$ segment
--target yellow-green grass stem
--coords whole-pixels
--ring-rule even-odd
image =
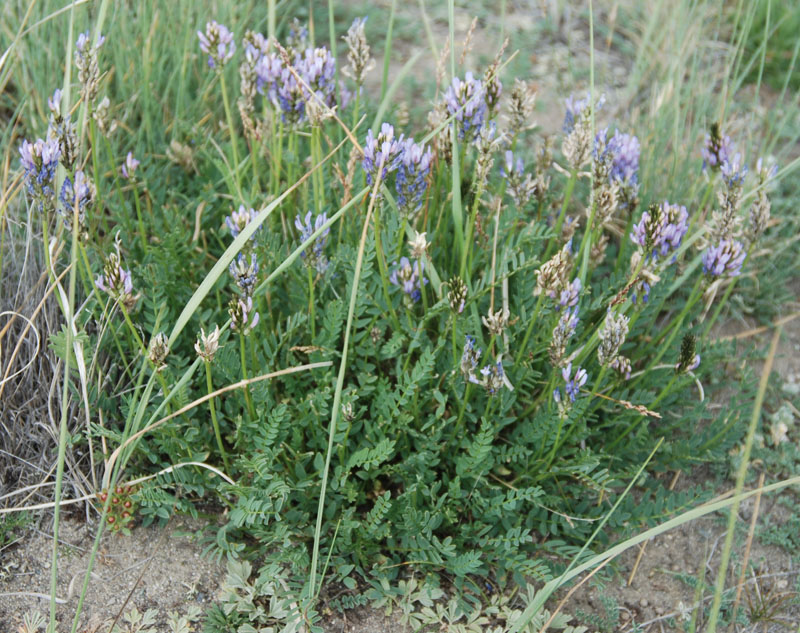
[[[246,354],[246,347],[245,334],[240,331],[239,333],[240,347],[240,355],[242,375],[243,380],[248,381],[248,376]],[[256,417],[250,391],[249,384],[246,384],[244,390],[245,399],[247,408],[251,421],[255,421]]]
[[[241,183],[241,176],[239,172],[240,165],[238,155],[236,130],[234,125],[226,83],[224,72],[221,68],[219,72],[220,84],[220,88],[223,98],[223,102],[232,150],[233,162],[233,173],[236,184],[239,197],[242,198]]]

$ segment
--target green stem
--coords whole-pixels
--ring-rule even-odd
[[[315,318],[314,295],[314,284],[312,266],[306,265],[307,271],[309,294],[309,318],[311,330],[312,342],[315,338]]]
[[[245,343],[245,335],[241,332],[239,333],[240,341],[240,354],[242,370],[242,376],[244,381],[248,380]],[[249,384],[246,384],[244,388],[245,399],[251,421],[255,421],[256,418],[250,392]]]
[[[136,186],[134,183],[133,188],[133,192],[139,232],[142,249],[145,256],[147,255],[147,247],[146,234],[141,211],[141,205]]]
[[[216,439],[219,450],[227,473],[232,473],[226,452],[224,448],[221,435],[214,402],[214,398],[209,398],[209,407]],[[205,364],[207,391],[209,395],[213,393],[213,389],[210,363],[206,361]]]
[[[560,239],[561,230],[566,216],[566,212],[572,196],[577,179],[577,171],[573,169],[571,172],[564,195],[564,197],[555,228],[553,237],[550,240],[544,256],[543,261],[547,261],[554,250]]]
[[[220,82],[220,88],[222,93],[224,106],[232,149],[233,159],[233,170],[235,180],[240,197],[241,195],[241,184],[239,170],[239,163],[236,134],[225,81],[224,72],[219,72]]]
[[[516,368],[521,360],[524,354],[534,326],[537,321],[537,317],[545,296],[543,291],[538,298],[533,311],[529,318],[529,324],[526,330],[526,332],[514,363],[514,367]]]

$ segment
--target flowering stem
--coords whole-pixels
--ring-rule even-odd
[[[141,206],[137,188],[135,182],[133,185],[133,192],[139,232],[142,249],[144,254],[147,255],[147,248],[146,235],[141,210]]]
[[[466,279],[467,262],[470,257],[472,248],[474,227],[479,206],[484,187],[482,182],[480,183],[476,192],[466,231],[465,244],[462,254],[460,270],[460,276]]]
[[[315,203],[316,213],[320,214],[322,210],[323,186],[323,168],[321,167],[315,170],[312,176],[312,181]],[[310,143],[311,145],[311,152],[312,168],[316,167],[320,163],[321,157],[320,134],[320,129],[319,125],[312,126]]]
[[[597,207],[596,203],[593,203],[587,225],[583,236],[581,242],[578,253],[578,257],[581,257],[581,264],[579,276],[581,283],[581,287],[585,286],[586,275],[588,270],[589,258],[590,253],[594,239],[594,230],[593,225],[596,213]]]
[[[538,298],[533,311],[529,318],[529,324],[514,363],[514,368],[516,368],[524,355],[530,337],[545,296],[543,291]]]
[[[315,338],[315,320],[314,297],[314,287],[312,267],[306,265],[307,271],[309,294],[309,316],[311,331],[312,343]]]
[[[239,170],[239,162],[235,130],[225,80],[224,74],[221,70],[219,73],[220,81],[220,86],[223,98],[223,103],[225,111],[233,156],[233,167],[234,175],[238,191],[241,197],[241,184]]]
[[[452,434],[447,444],[460,437],[460,430],[462,426],[467,403],[469,399],[472,382],[466,381],[464,396],[461,405],[458,418]]]
[[[452,318],[452,329],[451,327],[452,335],[453,359],[454,371],[458,371],[459,362],[458,359],[457,329],[457,320],[456,315],[457,314],[453,313]]]
[[[209,406],[217,444],[225,466],[226,472],[231,473],[230,466],[226,452],[223,445],[217,417],[216,410],[213,398],[209,398]],[[207,388],[209,394],[213,393],[212,377],[211,374],[210,364],[207,360],[205,363],[206,380]]]
[[[542,261],[547,261],[549,257],[552,253],[559,240],[566,213],[567,208],[571,199],[574,188],[577,181],[577,172],[574,168],[571,172],[564,195],[564,197],[558,219],[554,230],[554,234],[549,243]]]
[[[245,334],[241,332],[239,333],[240,341],[240,352],[242,371],[242,376],[244,381],[248,380],[247,366],[246,361],[245,338]],[[255,421],[255,414],[250,392],[249,384],[245,384],[244,390],[246,403],[251,420]]]
[[[382,247],[380,217],[380,209],[376,207],[374,215],[374,229],[377,257],[384,296],[390,312],[393,324],[397,332],[401,331],[401,326],[393,306],[389,293],[386,263]],[[382,161],[381,163],[381,169],[378,170],[379,176],[382,169]]]

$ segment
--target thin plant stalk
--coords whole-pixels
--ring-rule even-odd
[[[233,158],[233,171],[238,193],[241,197],[241,176],[239,172],[239,163],[236,134],[227,89],[224,72],[219,71],[220,84],[220,88],[223,98],[223,102],[232,150]]]
[[[247,364],[246,357],[246,349],[245,336],[243,332],[239,332],[240,346],[240,355],[242,374],[243,380],[248,380]],[[245,386],[244,391],[247,409],[250,416],[250,419],[254,421],[256,418],[251,396],[249,384]]]
[[[217,443],[227,473],[231,473],[229,460],[223,444],[216,412],[215,404],[213,398],[209,398],[209,406],[212,422]],[[208,394],[212,394],[213,390],[212,377],[211,373],[210,362],[206,361],[204,363],[205,367],[206,381]]]
[[[774,333],[759,384],[755,402],[737,473],[734,495],[734,501],[730,508],[728,524],[716,581],[714,596],[707,626],[707,633],[714,633],[716,629],[733,542],[738,514],[739,502],[739,497],[742,493],[749,464],[752,447],[769,379],[777,349],[784,328],[780,324]]]

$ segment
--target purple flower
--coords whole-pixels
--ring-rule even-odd
[[[741,187],[747,174],[748,170],[746,166],[742,164],[742,158],[740,153],[736,153],[733,157],[730,157],[723,162],[721,168],[723,179],[728,188]]]
[[[395,139],[393,126],[387,123],[383,123],[380,132],[376,138],[373,134],[372,130],[368,130],[364,146],[362,166],[366,174],[367,182],[370,186],[374,183],[381,165],[383,166],[380,177],[384,181],[388,173],[397,169],[404,147],[404,140],[402,135]]]
[[[115,252],[111,253],[105,260],[102,275],[96,277],[95,284],[98,289],[106,293],[126,309],[131,310],[134,306],[138,296],[134,296],[132,279],[130,270],[125,270],[121,262],[119,237],[115,241]]]
[[[573,307],[577,305],[580,291],[582,286],[580,278],[575,278],[571,284],[567,284],[561,291],[559,295],[559,309],[566,307]]]
[[[328,262],[324,254],[324,249],[330,229],[326,228],[316,239],[311,247],[304,250],[301,256],[305,260],[306,264],[315,268],[318,272],[323,273],[327,270]],[[315,232],[321,229],[328,219],[326,213],[322,213],[317,215],[313,225],[311,221],[312,217],[311,211],[308,211],[303,221],[298,214],[295,220],[295,226],[301,234],[300,239],[302,243],[308,241]]]
[[[229,271],[238,287],[246,297],[251,296],[255,288],[259,267],[257,261],[256,253],[251,253],[249,263],[242,253],[238,255],[237,259],[230,264]]]
[[[703,272],[710,277],[718,277],[722,276],[735,277],[741,273],[741,268],[746,257],[746,253],[741,242],[734,240],[722,240],[719,244],[709,247],[702,256]]]
[[[578,99],[573,95],[571,95],[565,99],[565,118],[562,127],[563,133],[568,134],[574,129],[577,120],[583,115],[586,108],[590,105],[591,99],[590,92],[584,98]],[[596,109],[600,109],[603,105],[605,101],[605,97],[601,94],[596,103]]]
[[[565,392],[571,402],[574,402],[579,394],[580,388],[584,386],[588,378],[586,371],[580,367],[576,368],[574,376],[571,375],[572,365],[570,361],[561,371],[562,377],[565,382]]]
[[[483,386],[490,395],[496,394],[506,383],[506,379],[501,359],[492,364],[488,364],[481,369],[482,378],[479,381],[474,375],[470,377],[470,381]]]
[[[475,373],[476,368],[482,352],[481,348],[475,348],[475,338],[469,335],[465,335],[465,342],[460,363],[460,370],[465,379],[471,380]]]
[[[295,53],[291,70],[277,53],[263,54],[255,65],[258,90],[267,97],[281,113],[282,120],[292,126],[306,121],[306,105],[311,98],[320,100],[329,107],[335,106],[335,88],[336,64],[335,59],[326,47],[313,49],[309,48],[302,53]],[[295,73],[301,77],[307,88],[298,81]]]
[[[90,44],[90,31],[87,31],[80,33],[76,41],[76,55],[83,57],[86,53]],[[95,49],[100,48],[105,41],[105,37],[101,34],[98,38],[98,41]]]
[[[227,27],[212,20],[206,23],[205,32],[197,31],[197,35],[200,42],[200,48],[202,52],[208,55],[208,66],[213,69],[221,69],[232,58],[236,48],[232,32]]]
[[[651,205],[650,209],[644,212],[639,223],[634,225],[630,238],[644,250],[645,254],[654,260],[661,256],[665,256],[670,252],[678,249],[688,229],[688,212],[684,206],[672,205],[665,201],[660,205]]]
[[[59,144],[56,139],[48,137],[47,140],[38,139],[32,144],[24,139],[19,150],[22,166],[24,170],[27,188],[30,195],[39,202],[40,209],[43,208],[45,200],[52,200],[54,193],[52,187],[56,169],[61,155]]]
[[[734,152],[734,148],[730,137],[722,134],[719,124],[715,123],[711,125],[711,131],[706,135],[703,148],[701,152],[703,159],[703,171],[705,171],[710,167],[713,169],[720,169],[723,164],[728,161],[730,157]]]
[[[140,161],[133,157],[132,152],[128,152],[125,162],[122,164],[121,169],[122,174],[125,179],[133,179],[136,171],[140,163]]]
[[[231,329],[236,332],[246,335],[258,325],[260,318],[258,312],[254,311],[252,298],[251,295],[232,299],[229,305],[229,314],[231,318]]]
[[[413,217],[422,205],[422,199],[428,184],[427,178],[431,168],[432,154],[431,150],[424,145],[415,143],[412,137],[401,142],[396,181],[397,203],[400,213],[405,217]]]
[[[75,171],[75,178],[74,183],[68,175],[63,182],[59,198],[68,214],[72,213],[77,200],[79,215],[82,222],[86,206],[91,202],[94,197],[94,187],[82,170]]]
[[[444,97],[449,114],[454,116],[459,123],[459,131],[458,138],[463,140],[466,136],[470,141],[475,138],[483,125],[487,110],[485,98],[485,90],[481,80],[474,78],[471,72],[467,72],[463,81],[455,76]]]
[[[421,284],[427,284],[427,280],[422,275],[422,267],[418,259],[412,263],[407,257],[402,257],[390,276],[390,282],[394,285],[400,287],[405,294],[411,301],[416,302],[421,298]]]
[[[638,138],[634,135],[616,133],[611,139],[608,144],[608,149],[613,156],[613,160],[610,175],[611,181],[615,180],[623,184],[637,185],[638,179],[638,173],[640,154],[640,144]]]
[[[226,225],[230,231],[233,238],[236,238],[239,234],[248,224],[254,220],[257,215],[256,211],[252,208],[246,208],[243,204],[239,206],[238,210],[231,213],[231,215],[226,217],[225,221]]]

